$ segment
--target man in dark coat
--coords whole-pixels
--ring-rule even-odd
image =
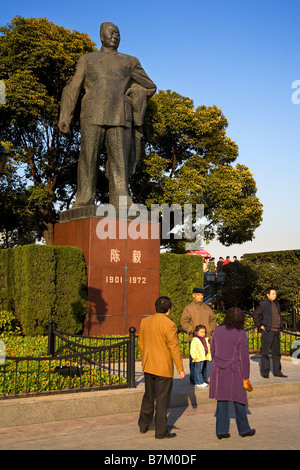
[[[219,261],[217,263],[217,271],[218,273],[223,271],[223,264],[224,260],[223,257],[219,257]]]
[[[270,348],[272,353],[273,369],[274,376],[281,377],[288,377],[282,373],[281,368],[280,336],[280,331],[283,327],[283,325],[279,302],[276,300],[277,294],[275,289],[271,287],[267,289],[266,294],[267,298],[260,303],[253,314],[254,323],[262,333],[261,340],[262,351],[261,352],[261,375],[265,378],[269,378],[270,366],[269,354]]]

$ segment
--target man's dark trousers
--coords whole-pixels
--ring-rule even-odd
[[[162,377],[144,372],[145,382],[145,391],[142,402],[138,424],[140,428],[141,432],[146,432],[151,424],[154,413],[154,402],[156,402],[155,425],[155,438],[163,438],[168,433],[167,424],[167,410],[170,400],[173,382],[173,378],[167,377]]]
[[[261,343],[262,347],[261,356],[261,376],[268,376],[270,371],[270,363],[269,354],[270,348],[272,353],[273,367],[273,371],[274,375],[281,375],[281,363],[280,358],[281,360],[280,345],[280,331],[262,331]]]

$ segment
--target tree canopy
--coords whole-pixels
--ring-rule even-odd
[[[242,243],[253,239],[255,230],[260,225],[262,218],[262,205],[256,195],[257,188],[252,174],[246,166],[239,164],[232,166],[238,156],[238,145],[226,135],[228,120],[217,106],[207,107],[203,105],[195,109],[191,99],[168,90],[160,91],[151,99],[145,126],[145,155],[138,172],[133,178],[133,192],[138,200],[148,205],[155,204],[203,204],[206,223],[204,233],[205,241],[211,240],[215,237],[226,246],[236,243]]]
[[[78,118],[74,123],[72,132],[66,136],[62,135],[57,128],[61,92],[67,80],[72,74],[76,63],[80,55],[94,50],[94,44],[87,35],[76,31],[71,31],[56,25],[45,18],[24,18],[17,16],[9,24],[0,28],[0,76],[6,85],[6,104],[1,106],[0,113],[1,139],[12,144],[14,151],[10,159],[24,170],[24,177],[28,183],[28,207],[38,213],[38,219],[42,228],[46,241],[51,242],[52,227],[57,218],[57,212],[55,205],[67,206],[69,201],[76,189],[76,162],[78,158],[79,140]]]

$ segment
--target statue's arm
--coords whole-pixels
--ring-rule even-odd
[[[156,90],[156,86],[152,80],[151,80],[142,67],[139,61],[136,58],[136,62],[133,69],[132,74],[132,82],[140,86],[145,90],[147,94],[147,98],[149,98],[155,94]]]
[[[136,58],[132,72],[132,80],[131,87],[127,90],[126,95],[130,96],[132,101],[133,115],[134,126],[137,128],[141,127],[143,124],[145,112],[146,111],[147,101],[156,91],[156,86],[152,80],[149,77],[141,66],[139,61]]]
[[[64,88],[62,93],[60,109],[60,116],[58,126],[60,131],[65,133],[69,132],[70,125],[78,98],[84,82],[85,74],[86,69],[84,56],[81,56],[77,64],[75,72],[73,76],[68,82]]]

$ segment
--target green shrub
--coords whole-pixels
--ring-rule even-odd
[[[0,251],[0,308],[3,308],[5,310],[11,310],[10,299],[10,290],[9,288],[11,283],[10,282],[11,277],[10,275],[12,271],[11,267],[12,261],[11,262],[12,256],[12,250],[2,249]]]
[[[87,310],[86,276],[84,259],[81,250],[75,247],[59,247],[39,245],[25,245],[14,249],[0,250],[0,308],[11,311],[21,324],[23,335],[39,335],[47,333],[49,318],[53,319],[57,329],[66,330],[71,333],[80,333],[83,328],[83,319]]]
[[[249,254],[244,255],[245,262],[256,272],[257,277],[253,287],[252,298],[256,304],[265,298],[265,290],[269,287],[274,287],[277,292],[277,298],[280,303],[282,311],[286,311],[290,313],[296,311],[299,322],[300,304],[299,286],[300,282],[300,250],[285,250],[278,251]],[[295,327],[291,317],[286,319],[288,328]]]
[[[13,293],[14,311],[22,326],[23,333],[26,335],[37,335],[44,334],[47,329],[49,320],[53,314],[55,306],[56,295],[55,290],[55,258],[54,247],[50,246],[33,245],[19,246],[13,250]]]
[[[12,312],[4,310],[0,310],[0,338],[5,338],[12,335],[16,336],[21,334],[21,329],[18,321],[15,317]]]
[[[80,249],[75,247],[66,247],[55,247],[56,261],[56,302],[53,317],[55,324],[55,328],[59,330],[71,333],[78,333],[82,331],[83,327],[83,320],[88,308],[87,287],[85,265],[82,253]]]

